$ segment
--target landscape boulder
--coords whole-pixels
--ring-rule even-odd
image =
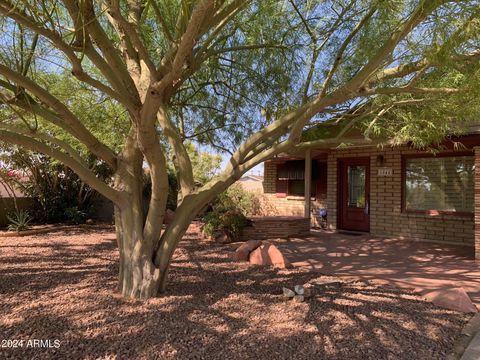
[[[425,298],[427,300],[440,307],[461,312],[468,313],[477,313],[478,311],[476,307],[473,303],[468,295],[463,288],[459,287],[451,287],[449,288],[443,288],[431,291],[425,291],[421,293]]]
[[[233,255],[233,259],[236,261],[249,261],[249,257],[250,253],[260,246],[263,242],[260,240],[249,240],[244,243],[238,247]]]
[[[304,286],[300,285],[295,285],[294,290],[296,294],[300,295],[304,295],[305,291],[305,290]]]
[[[291,267],[291,264],[276,246],[272,244],[268,243],[264,243],[258,247],[250,253],[249,260],[251,264],[260,265],[268,265],[273,266],[277,268],[287,268]]]

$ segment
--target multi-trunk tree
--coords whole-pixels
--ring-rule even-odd
[[[327,0],[323,1],[271,0],[60,0],[0,0],[1,27],[0,42],[0,98],[1,104],[0,140],[51,156],[71,168],[83,180],[114,203],[116,232],[120,256],[119,289],[127,297],[148,298],[165,289],[169,265],[176,247],[190,223],[204,206],[254,166],[279,153],[310,147],[335,147],[343,142],[342,137],[352,124],[364,127],[367,138],[400,133],[403,139],[416,136],[415,124],[432,123],[439,136],[448,130],[447,122],[454,116],[458,119],[469,118],[466,109],[476,107],[475,83],[478,79],[479,39],[479,2],[472,0]],[[229,162],[219,175],[200,187],[195,180],[187,147],[192,142],[209,145],[230,156]],[[179,200],[173,221],[162,231],[168,192],[167,160],[173,158],[179,183]],[[333,118],[347,126],[330,138],[318,140],[302,137],[304,130]],[[86,149],[112,169],[114,179],[105,182],[96,177],[80,155],[81,149]],[[151,195],[145,216],[142,192],[142,178],[146,167],[151,177]],[[59,76],[68,76],[82,91],[70,93],[60,92],[56,83]],[[97,131],[99,126],[121,140],[122,146],[114,147]],[[82,94],[87,94],[93,110],[75,106]],[[438,108],[434,119],[429,119],[427,110]],[[461,109],[459,101],[472,104]]]

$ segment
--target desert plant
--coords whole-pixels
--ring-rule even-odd
[[[26,196],[35,200],[30,215],[35,222],[44,223],[54,223],[67,221],[77,223],[83,221],[93,209],[95,201],[98,197],[98,193],[82,180],[69,168],[57,161],[47,156],[33,152],[17,149],[0,155],[0,160],[8,165],[8,168],[28,174],[21,179],[12,178],[14,185]],[[95,158],[87,155],[87,161],[99,178],[106,179],[111,175],[104,165],[97,162]]]
[[[21,210],[15,210],[14,212],[8,215],[7,216],[8,221],[10,222],[7,228],[10,231],[14,231],[18,232],[28,230],[30,227],[30,223],[32,219],[32,218],[28,213],[27,211]]]
[[[204,224],[202,230],[204,235],[210,236],[214,236],[219,233],[224,232],[231,236],[232,240],[238,240],[243,228],[248,224],[248,219],[241,212],[236,209],[229,209],[220,207],[216,207],[213,211],[206,213],[203,219]]]
[[[203,230],[204,235],[211,236],[223,231],[232,237],[232,241],[238,239],[243,229],[248,223],[247,216],[256,214],[260,204],[258,198],[253,194],[247,192],[238,185],[234,185],[230,189],[219,195],[215,201],[210,205],[210,209],[205,214],[202,219],[204,223]]]
[[[239,184],[233,185],[225,192],[220,196],[220,200],[224,203],[228,203],[230,207],[234,207],[238,209],[243,215],[247,216],[260,215],[261,207],[260,199],[258,195],[254,193],[249,192],[244,190]]]
[[[80,224],[85,222],[87,215],[85,211],[80,210],[77,206],[73,206],[65,209],[65,214],[69,222],[70,222],[74,224]]]

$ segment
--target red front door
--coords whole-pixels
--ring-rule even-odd
[[[338,166],[339,174],[338,203],[338,226],[340,229],[369,232],[369,170],[370,158],[350,158],[339,160]]]

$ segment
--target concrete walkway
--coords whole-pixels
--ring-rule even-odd
[[[377,280],[403,288],[415,289],[423,295],[444,289],[463,288],[480,310],[480,266],[474,262],[473,247],[451,246],[442,244],[424,243],[395,239],[383,239],[373,238],[368,235],[356,236],[324,231],[312,232],[311,236],[299,239],[295,238],[278,244],[282,251],[294,266],[304,267],[320,271],[326,274],[333,274],[343,276],[353,276],[369,280]]]

